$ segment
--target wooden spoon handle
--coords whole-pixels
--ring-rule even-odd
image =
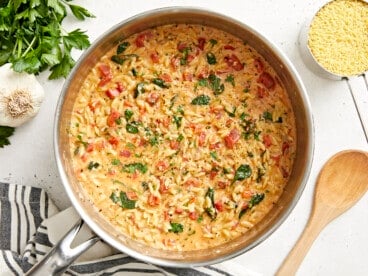
[[[315,240],[321,231],[325,226],[328,222],[317,215],[316,216],[312,215],[309,220],[306,227],[296,243],[293,248],[283,262],[280,267],[276,274],[278,276],[286,276],[295,275],[301,263]]]

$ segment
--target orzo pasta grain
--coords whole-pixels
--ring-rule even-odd
[[[105,54],[91,71],[80,90],[73,109],[70,136],[73,165],[77,176],[92,201],[107,220],[127,236],[157,248],[183,251],[213,247],[244,234],[267,214],[281,194],[291,172],[294,157],[296,140],[294,116],[286,92],[272,68],[255,50],[234,36],[210,27],[183,24],[162,26],[130,36]]]

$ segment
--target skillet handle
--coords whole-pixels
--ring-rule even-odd
[[[96,236],[93,237],[79,245],[73,248],[70,247],[75,237],[78,233],[83,225],[83,221],[79,220],[64,236],[51,250],[43,259],[32,267],[25,275],[29,276],[48,275],[60,275],[67,270],[68,267],[83,253],[101,239]]]

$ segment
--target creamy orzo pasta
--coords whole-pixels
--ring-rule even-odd
[[[70,130],[71,149],[75,174],[93,203],[104,217],[122,233],[148,245],[169,250],[188,250],[209,248],[223,243],[244,234],[268,213],[280,196],[292,170],[296,141],[294,116],[286,91],[272,68],[253,48],[234,36],[219,30],[205,26],[180,24],[162,26],[147,30],[124,39],[100,59],[88,75],[80,90],[73,109]]]

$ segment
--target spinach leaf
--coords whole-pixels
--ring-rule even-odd
[[[118,203],[123,209],[134,209],[136,204],[136,202],[135,200],[131,200],[127,197],[126,193],[121,191],[119,196],[117,195],[113,192],[110,197],[110,198],[114,203]]]
[[[208,64],[213,65],[217,63],[216,57],[212,52],[208,52],[210,53],[206,53],[208,54],[206,55]]]
[[[89,169],[87,170],[91,170],[95,168],[95,169],[99,167],[100,165],[98,162],[90,161],[87,168]]]
[[[126,41],[118,45],[116,53],[119,55],[120,54],[124,52],[130,45],[130,43]]]
[[[145,83],[143,82],[139,82],[141,83],[138,83],[135,89],[134,94],[134,98],[138,98],[137,97],[145,92],[145,88],[144,87]]]
[[[128,123],[126,126],[126,131],[129,133],[133,134],[137,134],[139,132],[138,127],[134,124],[132,123]]]
[[[227,76],[225,80],[225,82],[227,82],[231,83],[231,84],[234,88],[235,84],[234,75],[231,74]]]
[[[198,96],[191,101],[191,104],[194,105],[208,105],[210,102],[210,97],[206,95],[200,95]]]
[[[120,65],[124,64],[125,61],[134,57],[136,58],[139,56],[135,54],[130,54],[122,55],[124,54],[120,54],[118,55],[114,55],[111,57],[111,61]]]
[[[173,119],[174,123],[176,124],[177,128],[180,128],[182,121],[183,117],[175,116],[174,114]]]
[[[214,74],[210,74],[208,78],[209,83],[210,87],[214,93],[214,95],[219,95],[223,93],[225,88],[223,83],[222,85],[221,83],[221,79]]]
[[[152,80],[152,84],[153,83],[158,86],[162,88],[169,88],[169,85],[166,83],[165,82],[163,79],[159,78],[155,78]]]
[[[264,193],[258,194],[258,193],[254,195],[253,195],[249,202],[249,208],[251,208],[256,205],[257,205],[264,199],[265,195]]]
[[[251,167],[250,166],[246,164],[243,164],[239,166],[235,173],[234,178],[232,183],[233,183],[239,180],[243,180],[250,177],[252,173]]]
[[[124,112],[125,118],[128,122],[132,117],[134,113],[130,110],[128,109],[127,108]]]

